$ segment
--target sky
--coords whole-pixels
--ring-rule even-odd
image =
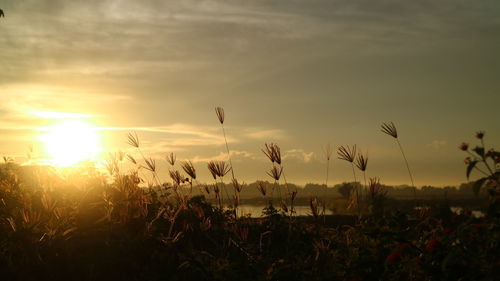
[[[225,109],[225,127],[236,177],[247,182],[270,178],[265,174],[271,165],[261,150],[266,142],[277,142],[281,148],[287,181],[300,184],[325,182],[326,162],[323,149],[329,142],[333,147],[356,144],[369,157],[367,177],[378,177],[386,184],[410,184],[406,168],[395,140],[380,131],[381,122],[395,122],[417,185],[456,185],[465,181],[464,153],[456,148],[463,141],[476,145],[475,131],[485,130],[487,146],[500,144],[500,78],[500,2],[496,0],[427,0],[405,1],[381,0],[304,0],[160,1],[104,0],[74,1],[52,0],[1,0],[0,5],[6,16],[0,19],[0,153],[22,163],[31,146],[34,154],[43,157],[44,147],[39,141],[40,129],[65,116],[83,118],[99,128],[105,150],[132,152],[125,139],[129,132],[137,132],[144,153],[156,159],[166,180],[167,176],[165,156],[173,151],[179,160],[192,160],[197,169],[200,181],[210,181],[206,161],[226,158],[224,140],[214,109],[218,105]],[[353,180],[349,163],[339,160],[335,154],[331,162],[329,184]]]

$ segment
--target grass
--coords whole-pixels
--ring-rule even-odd
[[[337,210],[334,215],[321,216],[320,199],[314,196],[307,199],[311,215],[303,217],[293,216],[294,205],[298,199],[296,190],[290,193],[288,183],[280,184],[284,169],[279,145],[267,143],[263,151],[272,164],[268,175],[274,180],[277,191],[284,186],[288,192],[275,208],[268,183],[261,181],[255,184],[264,201],[269,200],[262,217],[254,218],[238,215],[241,193],[247,187],[232,177],[233,199],[229,195],[224,178],[233,168],[227,161],[210,161],[207,166],[214,180],[213,184],[203,185],[202,196],[194,196],[197,172],[190,161],[177,162],[174,153],[168,156],[170,182],[162,181],[155,160],[143,154],[138,136],[130,133],[129,143],[140,157],[118,153],[109,158],[106,173],[90,166],[70,171],[65,175],[50,167],[23,167],[6,158],[0,166],[0,272],[5,280],[288,280],[490,280],[499,275],[500,246],[499,153],[492,149],[486,149],[482,137],[480,145],[473,149],[461,146],[469,155],[466,173],[480,168],[486,174],[472,185],[477,193],[486,192],[484,217],[476,218],[465,208],[460,214],[452,213],[447,199],[434,206],[419,200],[420,209],[408,208],[409,203],[393,201],[385,188],[376,177],[365,181],[365,195],[356,192],[357,214],[345,208],[346,199],[331,200],[329,208]],[[339,148],[338,157],[351,163],[356,184],[354,164],[365,174],[369,157],[357,153],[356,146]],[[121,165],[127,160],[134,165],[134,169],[124,172]],[[204,196],[210,197],[219,205],[212,206]]]
[[[412,173],[402,146],[399,140],[397,130],[393,122],[389,122],[391,123],[383,123],[381,126],[381,130],[386,134],[394,138],[396,141],[400,150],[406,165],[407,170],[410,178],[411,184],[414,190],[414,196],[416,200],[416,186],[415,186]]]

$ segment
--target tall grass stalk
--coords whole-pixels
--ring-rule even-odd
[[[235,180],[234,171],[232,161],[230,154],[230,150],[229,149],[227,140],[224,126],[225,116],[224,109],[221,107],[216,107],[215,110],[216,114],[221,125],[224,138],[225,142],[225,145],[227,153],[229,163],[231,167],[231,172],[232,180]]]
[[[323,193],[322,207],[323,219],[323,223],[326,223],[326,219],[325,215],[326,211],[326,200],[328,188],[329,173],[330,163],[331,156],[333,152],[333,151],[331,146],[329,142],[324,149],[323,153],[324,152],[326,160],[326,174],[325,185],[325,189]]]
[[[140,146],[140,142],[138,136],[136,132],[127,134],[128,144],[135,148],[138,151],[146,165],[147,166],[138,166],[144,168],[148,170],[152,173],[153,180],[158,185],[156,186],[161,186],[160,180],[158,174],[157,175],[156,162],[151,158],[146,158],[142,151]],[[149,190],[152,190],[151,186]]]
[[[386,134],[394,138],[396,141],[401,152],[406,165],[407,169],[413,189],[414,195],[414,196],[415,201],[417,197],[416,192],[416,186],[415,186],[411,170],[405,154],[402,146],[399,140],[397,130],[393,122],[387,123],[384,122],[381,126],[381,131]]]
[[[356,158],[357,149],[356,145],[351,146],[353,147],[345,146],[347,147],[341,146],[337,149],[338,158],[345,161],[350,162],[353,173],[354,178],[355,190],[356,205],[358,206],[358,210],[360,213],[359,200],[359,189],[358,187],[356,175],[354,167],[354,162]]]
[[[356,165],[360,171],[361,169],[362,173],[363,171],[364,185],[362,189],[361,196],[363,196],[363,189],[365,189],[365,196],[367,196],[367,189],[366,172],[368,160],[368,154],[365,156],[360,153],[357,157],[356,160]]]

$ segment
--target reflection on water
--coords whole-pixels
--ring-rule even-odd
[[[471,213],[473,217],[478,218],[484,217],[485,214],[481,211],[476,210],[472,210]],[[457,214],[461,214],[463,209],[462,207],[450,207],[450,208],[452,212]]]
[[[267,206],[263,205],[259,205],[243,204],[238,207],[238,213],[241,215],[245,215],[250,214],[251,217],[258,217],[262,216],[262,213],[263,209]],[[309,206],[307,205],[301,205],[299,206],[294,206],[295,211],[297,216],[307,216],[311,215],[311,211]],[[332,214],[331,210],[326,209],[324,214],[328,215]],[[274,207],[279,211],[281,211],[281,209],[277,206]],[[318,207],[318,208],[321,213],[321,207]]]
[[[238,211],[239,215],[249,215],[252,217],[261,217],[263,209],[267,206],[263,205],[259,205],[243,204],[238,207]],[[311,211],[309,205],[301,205],[295,206],[296,216],[311,216]],[[482,211],[472,210],[472,215],[477,218],[483,217],[484,213]],[[461,207],[454,206],[450,208],[452,212],[459,214],[462,212],[463,208]],[[331,210],[327,209],[325,211],[325,215],[329,215],[333,214]],[[278,207],[274,206],[280,211],[282,210]],[[416,207],[417,209],[420,207]],[[321,207],[320,210],[321,213]]]

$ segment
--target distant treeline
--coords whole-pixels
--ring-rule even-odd
[[[97,181],[106,179],[106,175],[99,172],[93,167],[82,168],[78,171],[71,172],[71,169],[64,170],[58,169],[48,166],[22,166],[12,163],[8,163],[17,169],[16,177],[24,184],[36,186],[40,184],[45,185],[67,185],[76,186],[84,184],[89,184],[89,178]],[[303,198],[316,197],[324,199],[345,198],[349,197],[349,192],[355,187],[359,187],[363,194],[366,194],[366,188],[359,183],[350,182],[346,182],[327,187],[323,184],[309,183],[302,187],[288,182],[288,191],[297,191],[297,198]],[[473,196],[472,183],[464,183],[459,186],[453,186],[437,187],[428,185],[417,188],[417,198],[422,199],[457,199],[470,198]],[[265,198],[270,199],[271,197],[278,198],[280,192],[284,195],[287,189],[284,184],[279,185],[280,191],[278,189],[278,185],[268,181],[257,181],[249,184],[244,184],[239,197],[243,200],[253,199],[257,200],[261,199],[265,202]],[[414,199],[413,188],[408,185],[391,186],[381,184],[387,196],[394,199]],[[209,199],[213,196],[205,192],[205,184],[193,185],[192,195],[203,195]],[[233,187],[231,183],[225,183],[225,187],[229,195],[233,195]],[[264,197],[258,187],[259,182],[266,187],[266,197]],[[187,189],[189,185],[185,184],[183,188]],[[2,166],[7,164],[0,164]]]
[[[303,187],[289,183],[287,188],[291,191],[297,191],[297,198],[311,197],[326,198],[344,198],[348,197],[349,192],[355,185],[364,189],[363,194],[367,191],[358,183],[350,182],[345,182],[337,185],[327,187],[323,184],[308,183]],[[452,199],[469,198],[474,195],[471,183],[464,183],[457,187],[453,186],[438,187],[432,186],[423,186],[417,189],[417,198],[422,199]],[[386,185],[382,185],[386,191],[388,197],[396,199],[414,199],[413,187],[407,185],[392,186]],[[249,184],[244,185],[240,195],[242,199],[251,199],[264,198],[258,188],[258,182],[254,182]],[[267,197],[270,197],[273,189],[274,197],[278,197],[278,186],[270,182],[264,182],[267,187]],[[233,189],[232,184],[230,183],[225,185],[229,193]],[[280,188],[282,193],[286,191],[286,186],[281,183]],[[200,194],[200,188],[194,188],[193,193]]]

